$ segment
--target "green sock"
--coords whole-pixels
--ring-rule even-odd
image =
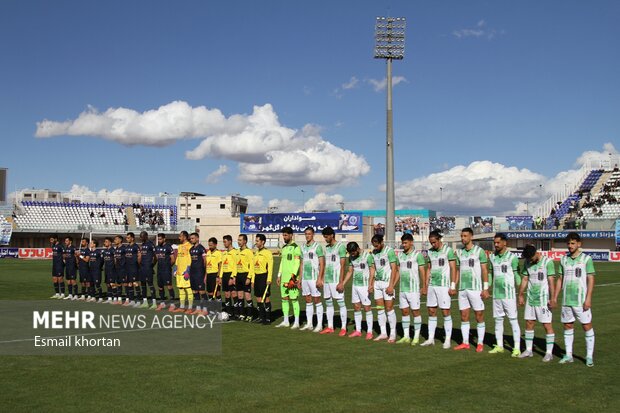
[[[289,309],[290,307],[289,300],[282,300],[282,304],[283,316],[285,317],[285,321],[286,321],[289,315]]]
[[[300,306],[298,301],[296,300],[295,300],[292,302],[293,306],[293,312],[296,319],[298,319],[300,314]]]

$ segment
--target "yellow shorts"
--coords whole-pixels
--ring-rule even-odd
[[[190,278],[186,280],[183,275],[176,275],[176,284],[177,288],[191,288]]]

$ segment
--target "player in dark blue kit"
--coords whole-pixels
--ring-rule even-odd
[[[84,301],[86,300],[89,286],[90,270],[89,265],[90,259],[89,238],[82,238],[81,241],[79,252],[78,266],[80,283],[82,288],[79,300]]]
[[[196,310],[192,311],[190,302],[190,307],[186,312],[186,314],[206,314],[202,312],[206,310],[206,291],[205,287],[206,267],[206,262],[207,250],[199,243],[199,237],[197,233],[192,233],[190,236],[190,242],[192,246],[190,250],[191,263],[190,268],[190,282],[194,297],[194,301],[199,302],[196,306]]]
[[[122,289],[124,286],[127,293],[129,289],[126,282],[125,275],[125,249],[122,243],[123,239],[119,234],[114,237],[114,273],[115,279],[112,287],[115,288],[114,304],[118,305],[122,304]]]
[[[106,287],[106,291],[107,299],[106,303],[111,304],[115,295],[115,284],[116,280],[114,262],[114,249],[112,246],[112,238],[106,237],[104,240],[104,250],[102,251],[104,271]]]
[[[67,281],[68,295],[63,299],[68,300],[76,300],[78,297],[78,287],[76,282],[77,260],[77,252],[75,248],[72,244],[74,239],[70,236],[65,238],[64,243],[65,245],[63,249],[63,257],[65,272],[65,277]]]
[[[145,230],[140,233],[140,238],[142,243],[140,247],[141,252],[139,261],[140,269],[140,280],[141,294],[143,298],[143,302],[140,308],[148,308],[147,287],[150,291],[150,297],[152,300],[152,309],[157,308],[155,296],[155,289],[153,281],[155,259],[155,247],[152,241],[148,240],[148,234]]]
[[[132,305],[132,306],[136,307],[140,305],[141,292],[140,292],[138,280],[139,280],[138,265],[140,258],[140,248],[135,242],[135,234],[132,232],[128,232],[126,236],[127,246],[126,244],[124,249],[125,265],[125,280],[127,285],[126,290],[127,288],[128,295],[124,304],[126,306]],[[134,293],[135,297],[136,301],[134,301]]]
[[[157,262],[157,277],[160,303],[156,308],[157,311],[161,311],[166,307],[165,300],[165,288],[167,288],[169,296],[169,303],[172,308],[174,306],[175,294],[174,287],[172,283],[172,267],[174,264],[176,259],[173,248],[166,240],[165,234],[159,233],[157,236],[157,245],[155,249],[155,253]]]
[[[92,240],[90,243],[90,253],[89,272],[90,276],[89,281],[89,299],[86,301],[93,302],[97,301],[102,303],[102,289],[101,284],[102,278],[103,258],[102,251],[97,248],[98,244],[96,240]]]
[[[50,235],[50,242],[52,250],[52,278],[55,294],[49,298],[56,299],[64,299],[65,286],[63,278],[64,274],[63,248],[58,239],[58,235]]]

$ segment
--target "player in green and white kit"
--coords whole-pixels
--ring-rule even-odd
[[[488,265],[487,255],[483,249],[473,244],[472,239],[474,231],[470,228],[463,228],[461,232],[461,241],[463,248],[457,249],[456,253],[457,257],[457,265],[459,269],[459,291],[458,295],[459,309],[461,313],[461,330],[463,339],[462,343],[454,348],[454,350],[465,350],[470,349],[469,339],[470,327],[470,307],[474,310],[477,323],[477,341],[476,352],[482,352],[486,326],[485,324],[484,313],[485,306],[483,300],[489,298]]]
[[[411,343],[416,346],[419,342],[419,338],[422,321],[420,310],[420,298],[421,294],[426,295],[426,258],[419,252],[415,251],[413,243],[413,237],[410,233],[406,233],[401,236],[403,251],[398,254],[400,280],[399,291],[399,304],[402,314],[403,337],[396,343],[401,344]],[[410,329],[411,319],[410,312],[413,313],[414,335],[413,342],[410,338]]]
[[[552,309],[556,306],[553,301],[555,285],[555,266],[554,261],[544,256],[532,245],[526,245],[522,253],[525,262],[521,271],[522,279],[519,292],[518,302],[520,306],[525,305],[524,317],[526,321],[525,337],[526,349],[519,358],[533,357],[534,326],[536,320],[542,323],[546,331],[546,353],[542,362],[550,362],[553,358],[553,351],[555,336],[552,325]],[[527,299],[524,295],[527,289]]]
[[[380,335],[373,340],[378,341],[388,339],[388,343],[396,343],[396,331],[397,321],[396,314],[393,308],[395,293],[395,286],[399,279],[398,264],[398,260],[393,249],[384,245],[383,236],[377,234],[372,237],[371,241],[374,248],[373,254],[375,269],[374,297],[378,310],[378,320],[380,328]],[[389,339],[387,334],[386,317],[390,327],[390,332]]]
[[[283,320],[276,328],[285,327],[289,327],[289,316],[290,302],[292,301],[294,316],[294,323],[290,329],[299,329],[299,324],[300,308],[298,298],[301,285],[301,280],[300,278],[302,253],[298,245],[293,241],[293,231],[291,227],[283,227],[282,234],[285,245],[281,251],[281,261],[277,279],[277,283],[280,288],[282,300]]]
[[[322,334],[330,334],[334,332],[333,317],[334,319],[334,309],[333,298],[338,302],[341,324],[341,329],[338,335],[342,337],[346,335],[347,311],[344,296],[344,287],[343,283],[344,279],[346,262],[346,246],[340,242],[336,242],[334,229],[328,226],[322,230],[322,234],[326,242],[325,253],[325,268],[323,280],[319,279],[317,282],[317,288],[323,288],[323,293],[327,307],[326,311],[328,326],[319,333]]]
[[[453,324],[450,312],[451,302],[451,296],[456,295],[456,283],[457,279],[456,262],[456,257],[452,248],[442,243],[442,235],[437,231],[431,231],[429,235],[429,241],[432,247],[428,252],[428,260],[430,275],[427,279],[428,292],[427,305],[429,314],[428,325],[428,339],[420,345],[425,346],[434,345],[435,332],[437,325],[437,308],[441,308],[444,318],[445,341],[442,348],[449,349]]]
[[[367,329],[366,340],[371,340],[373,337],[373,316],[369,294],[374,290],[374,280],[375,274],[374,259],[369,253],[362,251],[356,242],[349,242],[347,245],[347,251],[349,254],[349,266],[343,283],[345,286],[349,279],[353,278],[352,295],[352,301],[354,308],[355,331],[348,335],[349,338],[361,337],[362,333],[362,314],[361,310],[363,305],[366,315]]]
[[[564,325],[564,337],[566,349],[566,354],[559,362],[563,364],[573,362],[574,323],[576,318],[582,325],[585,332],[586,350],[586,365],[591,368],[594,364],[593,357],[595,338],[592,323],[592,313],[591,308],[595,274],[592,259],[581,251],[581,239],[578,233],[572,232],[567,235],[568,254],[560,260],[559,274],[554,295],[555,302],[562,288],[563,294],[561,320]]]
[[[322,279],[324,275],[325,261],[323,247],[314,240],[314,228],[308,226],[304,231],[306,243],[301,246],[303,256],[302,277],[302,294],[306,302],[306,316],[307,320],[306,325],[300,329],[318,332],[322,329],[323,311],[323,307],[321,299],[321,293],[316,284],[318,279]],[[316,306],[317,324],[316,328],[313,327],[313,319],[315,306]]]
[[[495,327],[496,343],[490,353],[495,354],[504,352],[503,340],[504,324],[504,317],[507,316],[512,327],[514,344],[512,357],[517,357],[521,354],[520,349],[520,329],[517,317],[516,286],[521,284],[518,269],[518,257],[507,249],[507,239],[504,233],[497,233],[494,238],[494,246],[495,252],[489,256],[489,268],[493,276],[493,316],[495,319]]]

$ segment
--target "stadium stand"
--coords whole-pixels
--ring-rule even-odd
[[[607,178],[603,184],[600,191],[587,197],[581,209],[583,216],[587,219],[615,219],[620,217],[620,171],[616,169],[607,174]]]

